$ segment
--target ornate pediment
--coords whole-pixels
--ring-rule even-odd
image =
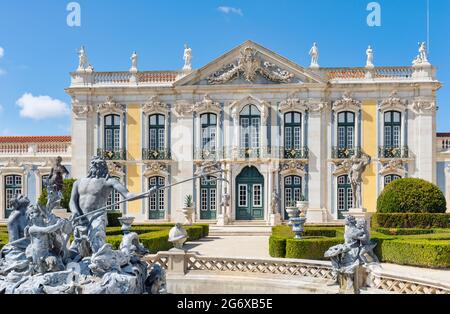
[[[143,112],[148,115],[154,113],[160,113],[167,114],[169,110],[169,106],[165,103],[161,102],[158,96],[154,95],[155,96],[150,97],[144,105],[143,108]]]
[[[286,175],[293,174],[302,176],[306,174],[305,167],[305,163],[298,160],[289,160],[281,162],[279,168],[281,175]]]
[[[298,111],[305,112],[308,108],[308,101],[303,99],[298,98],[293,95],[292,94],[289,98],[281,102],[279,106],[279,110],[281,113],[285,113],[291,111]]]
[[[262,125],[265,125],[267,120],[270,106],[268,102],[258,99],[250,95],[240,100],[236,101],[235,101],[230,105],[232,118],[236,121],[238,121],[237,119],[240,111],[247,105],[252,104],[256,106],[260,112],[262,121]]]
[[[202,101],[195,103],[193,107],[193,111],[197,113],[206,112],[213,112],[218,113],[222,110],[221,109],[220,103],[216,102],[214,102],[208,94],[206,94],[203,99]]]
[[[168,176],[168,165],[165,163],[161,161],[148,161],[150,162],[146,162],[146,166],[145,170],[143,174],[146,177],[150,177],[159,175],[160,176]]]
[[[264,77],[271,82],[282,83],[289,83],[294,76],[294,74],[286,70],[280,68],[274,64],[263,60],[258,54],[258,53],[253,47],[247,46],[239,53],[241,54],[237,62],[229,64],[224,67],[207,78],[210,85],[211,84],[223,84],[239,77],[242,77],[245,81],[253,83],[256,79],[258,74]]]
[[[402,111],[406,110],[406,101],[399,98],[396,90],[394,90],[387,99],[384,100],[380,103],[379,108],[382,111],[390,110],[394,109],[398,109]]]
[[[384,176],[386,175],[395,173],[403,177],[405,175],[406,171],[404,163],[401,159],[393,159],[383,163],[382,164],[382,168],[379,173]]]
[[[110,177],[117,177],[121,179],[124,178],[125,174],[123,167],[120,163],[111,161],[107,161],[108,172],[109,172]]]
[[[336,100],[333,104],[333,108],[331,108],[335,111],[345,111],[343,110],[358,111],[361,107],[361,101],[356,100],[352,97],[350,92],[344,92],[342,98],[338,100]]]
[[[116,113],[121,115],[125,113],[126,109],[126,107],[124,104],[120,104],[115,101],[113,97],[109,96],[108,95],[106,102],[98,105],[97,108],[97,112],[101,114],[112,113]]]
[[[417,114],[429,114],[435,112],[437,109],[436,102],[430,99],[420,98],[416,98],[412,104],[411,107],[412,111]]]
[[[186,101],[180,101],[175,104],[175,114],[176,112],[177,116],[182,117],[192,114],[194,109],[194,106]]]

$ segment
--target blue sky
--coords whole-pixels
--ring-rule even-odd
[[[174,70],[182,67],[183,44],[187,41],[193,50],[193,67],[198,68],[248,39],[252,40],[304,66],[309,66],[308,52],[313,41],[317,41],[320,49],[320,65],[328,67],[343,66],[363,66],[365,62],[365,51],[369,43],[374,49],[376,65],[410,65],[417,52],[417,42],[426,40],[426,0],[377,0],[381,7],[381,27],[368,27],[366,20],[369,13],[366,8],[370,0],[283,0],[273,1],[251,0],[242,1],[190,0],[145,1],[139,0],[77,0],[81,7],[81,27],[69,27],[66,22],[68,0],[42,0],[38,1],[20,0],[0,1],[0,135],[53,135],[70,133],[70,120],[67,107],[71,100],[63,91],[69,84],[69,73],[77,67],[76,51],[82,44],[86,46],[90,62],[99,71],[113,71],[128,70],[130,66],[129,57],[134,49],[139,53],[139,69],[144,70]],[[450,87],[446,84],[450,79],[450,42],[447,37],[450,21],[450,0],[430,0],[430,60],[438,69],[438,77],[445,85],[439,92],[438,131],[450,131],[448,123],[450,115]],[[41,104],[51,104],[52,112],[41,109]]]

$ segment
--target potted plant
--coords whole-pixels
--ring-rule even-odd
[[[192,218],[194,210],[193,197],[192,195],[186,195],[184,204],[184,208],[182,210],[183,215],[184,213],[185,219],[185,225],[192,225],[193,221]]]
[[[308,206],[309,208],[309,203],[306,199],[304,195],[301,195],[299,200],[296,205],[297,205],[297,207],[300,211],[300,215],[301,217],[305,217],[307,212]]]

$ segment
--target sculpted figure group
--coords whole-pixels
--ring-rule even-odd
[[[140,244],[137,233],[128,233],[123,237],[119,250],[115,250],[106,241],[107,212],[105,207],[107,199],[113,189],[129,201],[144,197],[129,192],[118,180],[109,177],[107,164],[102,158],[93,157],[88,176],[75,182],[70,201],[71,218],[67,220],[55,216],[52,212],[61,200],[59,180],[49,180],[48,191],[48,200],[46,206],[32,205],[26,197],[17,196],[12,200],[13,212],[8,220],[9,243],[0,251],[0,294],[18,294],[23,293],[34,294],[71,293],[116,293],[127,294],[158,293],[164,290],[164,271],[156,265],[150,266],[140,258],[149,252]],[[64,172],[59,165],[61,171],[56,170],[55,174]]]

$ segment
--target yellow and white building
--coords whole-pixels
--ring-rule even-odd
[[[71,85],[65,90],[72,98],[72,175],[76,178],[85,176],[92,156],[101,155],[109,159],[110,173],[124,182],[132,192],[144,192],[151,186],[175,183],[194,175],[198,167],[211,160],[219,161],[229,182],[198,181],[176,186],[148,199],[127,204],[120,209],[142,221],[180,221],[185,194],[193,194],[196,207],[196,220],[221,224],[256,221],[272,225],[285,218],[285,207],[303,194],[309,201],[308,222],[331,222],[342,218],[342,213],[349,209],[352,196],[347,179],[348,159],[353,155],[363,152],[371,157],[371,162],[363,175],[362,199],[364,208],[371,212],[376,211],[376,199],[387,183],[401,177],[418,177],[437,183],[436,112],[436,93],[441,86],[435,75],[435,68],[427,62],[415,62],[415,66],[341,68],[303,67],[251,41],[247,41],[199,69],[191,70],[189,65],[180,71],[138,71],[136,58],[129,72],[97,72],[90,66],[71,73]],[[274,192],[280,196],[278,202]]]

